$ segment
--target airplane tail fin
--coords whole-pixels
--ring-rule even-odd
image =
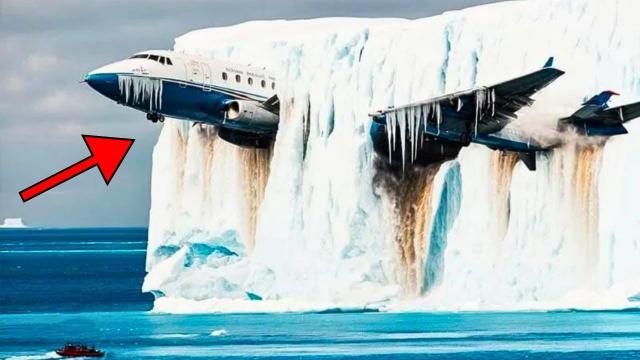
[[[548,58],[543,67],[544,68],[549,68],[553,67],[554,59],[554,57],[552,56]]]

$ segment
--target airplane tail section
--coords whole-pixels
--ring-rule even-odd
[[[615,95],[619,95],[619,94],[613,91],[608,90],[602,92],[597,95],[594,96],[582,104],[585,105],[592,105],[604,107],[609,101],[611,97]]]
[[[606,108],[601,111],[587,111],[591,105],[585,105],[573,115],[569,117],[560,119],[558,123],[558,130],[563,131],[571,127],[581,135],[592,136],[610,136],[626,134],[628,130],[622,125],[626,122],[634,119],[640,116],[640,102],[629,104],[611,108]],[[605,91],[589,100],[587,103],[592,102],[593,104],[606,102],[611,95],[616,95],[613,92]]]

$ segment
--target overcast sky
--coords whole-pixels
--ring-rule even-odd
[[[148,220],[151,161],[152,150],[161,126],[149,123],[140,112],[116,105],[79,82],[87,71],[145,49],[171,49],[175,37],[194,29],[229,25],[256,19],[295,19],[334,16],[419,18],[496,0],[333,0],[319,1],[285,0],[253,1],[244,0],[222,1],[161,1],[19,0],[0,0],[0,211],[0,220],[7,217],[22,217],[27,225],[63,227],[82,226],[147,226]],[[136,142],[109,186],[105,186],[97,170],[92,170],[26,203],[19,200],[18,191],[89,155],[80,134],[135,138]]]

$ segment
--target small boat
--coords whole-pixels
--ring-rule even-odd
[[[63,357],[102,357],[106,354],[102,351],[98,350],[94,347],[90,347],[85,345],[77,344],[66,344],[64,347],[55,351],[57,354]]]

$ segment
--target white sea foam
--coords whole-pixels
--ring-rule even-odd
[[[54,359],[58,359],[62,358],[61,356],[52,351],[53,352],[48,352],[40,354],[28,355],[22,355],[12,356],[5,359],[7,360],[39,360]]]

